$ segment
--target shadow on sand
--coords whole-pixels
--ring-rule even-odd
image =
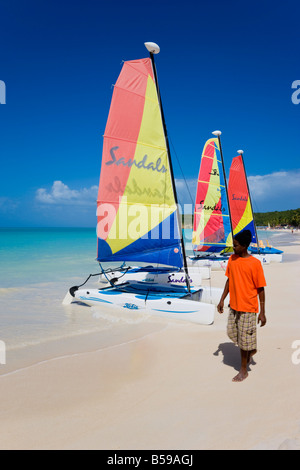
[[[239,371],[240,370],[241,362],[240,350],[238,346],[237,347],[234,343],[228,342],[224,343],[219,344],[218,349],[214,352],[214,356],[219,356],[220,352],[223,356],[223,363],[228,366],[233,368],[237,371]],[[252,358],[250,363],[249,366],[254,365],[256,364],[254,360],[254,358]]]

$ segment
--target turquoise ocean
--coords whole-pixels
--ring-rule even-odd
[[[52,340],[65,341],[69,338],[75,338],[88,333],[103,332],[104,342],[114,335],[115,327],[130,324],[135,328],[144,321],[142,316],[115,311],[75,305],[64,307],[62,302],[69,288],[74,285],[82,284],[88,276],[99,272],[99,266],[96,260],[96,229],[80,228],[0,228],[0,341],[4,341],[8,357],[18,350],[19,356],[26,348],[35,346],[44,347],[44,352]],[[289,230],[286,234],[270,231],[258,231],[259,238],[263,240],[267,239],[275,246],[289,243],[291,236]],[[185,239],[188,248],[191,241],[191,230],[185,230]],[[94,287],[98,285],[95,277],[92,282]]]

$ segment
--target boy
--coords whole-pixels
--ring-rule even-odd
[[[234,382],[241,382],[248,377],[247,367],[252,357],[257,351],[256,336],[256,315],[258,312],[258,296],[260,303],[260,312],[257,323],[261,323],[261,327],[266,324],[265,307],[265,294],[264,287],[266,283],[262,266],[260,261],[254,257],[248,254],[247,248],[250,244],[252,236],[250,230],[244,230],[234,237],[233,242],[234,254],[230,256],[225,274],[228,278],[221,298],[217,307],[218,313],[223,313],[224,309],[224,301],[229,292],[230,295],[230,310],[228,320],[227,333],[230,339],[239,346],[241,354],[241,367],[239,372],[233,379]]]

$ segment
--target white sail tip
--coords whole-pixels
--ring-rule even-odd
[[[216,136],[219,136],[223,133],[219,130],[215,130],[217,131],[213,131],[212,134]]]
[[[237,153],[241,155],[245,152],[242,150],[237,150]]]
[[[160,52],[160,47],[155,43],[151,42],[147,42],[143,44],[145,45],[145,46],[150,53],[157,54]]]

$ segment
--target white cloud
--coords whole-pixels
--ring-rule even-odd
[[[249,176],[248,180],[255,211],[269,211],[295,209],[300,207],[300,169],[294,170],[276,172],[264,175]]]
[[[75,204],[85,205],[96,204],[97,195],[98,187],[95,185],[88,188],[84,188],[77,190],[71,189],[65,184],[61,181],[54,181],[54,182],[49,192],[44,188],[39,188],[36,192],[36,200],[41,203],[46,204],[53,204],[62,205]]]
[[[283,210],[300,208],[300,169],[297,170],[281,171],[271,173],[264,175],[249,176],[248,180],[253,206],[255,212],[279,211]],[[183,179],[176,179],[176,186],[180,205],[186,204],[190,204],[192,199],[192,203],[194,204],[196,192],[197,178],[185,180]]]
[[[248,179],[254,210],[256,212],[262,212],[280,210],[294,209],[300,207],[300,169],[297,170],[281,171],[271,173],[264,175],[249,176]],[[72,189],[61,181],[55,181],[49,191],[43,187],[36,191],[36,201],[46,205],[51,205],[64,206],[74,204],[77,206],[96,206],[98,187],[95,185],[88,188]],[[181,206],[194,204],[196,192],[197,178],[190,178],[186,180],[178,177],[175,182],[178,195],[178,199]],[[0,198],[0,210],[3,210],[6,205],[11,205],[11,201],[6,198]]]

